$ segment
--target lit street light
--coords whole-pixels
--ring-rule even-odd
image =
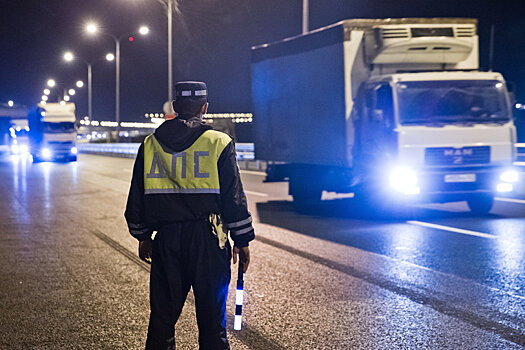
[[[76,92],[75,90],[71,88],[71,89],[68,90],[68,94],[72,96],[74,96]]]
[[[90,22],[86,24],[86,31],[89,33],[93,34],[97,32],[98,31],[98,27],[96,23],[92,22]]]
[[[92,119],[92,66],[97,60],[90,62],[85,60],[81,60],[86,64],[88,72],[88,114],[90,119]],[[76,56],[71,52],[66,52],[63,57],[66,62],[72,62]],[[86,30],[90,33],[97,33],[97,28],[95,24],[91,23],[86,26]],[[77,81],[75,85],[79,88],[82,88],[84,84],[82,81]],[[74,89],[70,89],[69,95],[73,95],[75,94]],[[69,96],[67,100],[66,100],[64,96],[64,100],[69,101]],[[70,92],[73,91],[73,93]]]
[[[64,59],[69,62],[73,60],[74,58],[74,57],[73,53],[70,52],[66,52],[64,55]]]
[[[139,29],[139,33],[142,35],[147,35],[149,32],[149,28],[146,26],[141,26]]]
[[[50,79],[47,81],[47,85],[50,87],[54,87],[56,84],[55,80],[54,79]]]
[[[114,54],[110,53],[109,52],[106,56],[106,60],[109,61],[113,61],[115,58]]]
[[[115,44],[115,55],[110,54],[106,55],[106,59],[109,61],[115,60],[116,66],[116,70],[115,109],[115,119],[117,123],[116,132],[116,137],[117,141],[119,140],[120,122],[120,42],[123,38],[129,35],[123,35],[119,37],[113,35],[109,33],[103,33],[109,36],[114,40]],[[93,35],[98,31],[98,27],[92,23],[91,23],[86,26],[86,30],[88,34]],[[141,26],[138,31],[141,35],[145,35],[149,33],[149,28],[145,26]],[[130,41],[132,41],[132,37],[129,37]],[[88,116],[92,119],[91,115]]]
[[[46,95],[42,95],[41,100],[44,101],[48,101],[48,96]]]
[[[70,100],[70,96],[68,95],[66,95],[63,97],[64,101],[69,102]]]
[[[15,106],[14,105],[14,102],[11,100],[8,101],[8,106],[11,107]]]
[[[49,95],[50,93],[50,89],[47,89],[47,88],[43,90],[44,95]]]

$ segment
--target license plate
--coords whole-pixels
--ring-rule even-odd
[[[449,174],[445,175],[445,182],[448,183],[468,182],[475,182],[476,180],[476,174]]]

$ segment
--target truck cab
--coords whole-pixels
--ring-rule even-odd
[[[513,123],[511,105],[503,77],[499,73],[457,71],[433,73],[429,72],[394,74],[376,77],[367,82],[362,90],[359,103],[361,107],[355,119],[357,141],[354,151],[355,160],[362,175],[375,184],[383,183],[391,191],[410,200],[440,202],[466,200],[472,211],[485,212],[491,205],[495,193],[511,192],[518,176],[512,165],[515,158],[514,145],[516,141],[516,129]]]

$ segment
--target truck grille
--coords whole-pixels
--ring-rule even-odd
[[[456,165],[473,165],[490,163],[490,146],[478,146],[476,147],[452,148],[453,147],[431,148],[425,148],[425,164],[433,166]]]

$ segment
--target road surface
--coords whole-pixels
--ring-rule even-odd
[[[235,268],[233,272],[228,305],[229,337],[233,349],[521,349],[525,344],[525,203],[520,197],[499,198],[490,216],[471,217],[464,202],[413,207],[405,217],[384,219],[366,211],[351,198],[343,198],[328,193],[320,205],[296,207],[291,204],[285,183],[263,183],[261,173],[243,171],[242,175],[258,238],[251,245],[252,263],[245,277],[244,326],[241,332],[233,330]],[[81,154],[77,163],[32,163],[22,158],[7,158],[0,161],[0,257],[0,275],[3,286],[0,290],[0,349],[142,349],[145,340],[149,312],[148,267],[137,258],[137,243],[129,234],[123,217],[133,160]],[[197,349],[197,330],[191,293],[176,328],[177,349]]]

